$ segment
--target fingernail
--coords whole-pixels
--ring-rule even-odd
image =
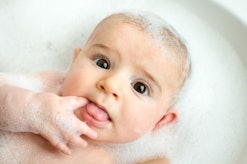
[[[64,153],[67,155],[71,155],[71,150],[67,148],[63,150],[63,154]]]

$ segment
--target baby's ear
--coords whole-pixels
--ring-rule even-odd
[[[73,62],[75,60],[80,53],[82,49],[78,47],[74,49]]]
[[[168,110],[166,114],[158,121],[153,129],[153,131],[155,131],[159,129],[164,126],[167,126],[173,123],[177,120],[178,114],[178,113],[175,109],[171,109],[169,110]]]

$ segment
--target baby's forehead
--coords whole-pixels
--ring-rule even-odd
[[[97,29],[98,27],[107,26],[108,30],[116,25],[119,29],[124,26],[128,26],[136,29],[140,31],[157,45],[164,54],[171,57],[171,61],[177,58],[180,50],[184,50],[185,46],[181,48],[182,45],[179,37],[172,27],[160,18],[155,16],[156,15],[147,15],[149,14],[144,15],[140,14],[141,15],[129,13],[121,13],[119,14],[114,14],[106,18],[101,22],[99,24],[96,28]],[[184,53],[188,53],[186,52],[181,52]]]
[[[126,17],[123,15],[117,14],[113,14],[115,15],[112,15],[106,18],[99,23],[95,29],[94,33],[97,29],[102,28],[100,29],[105,28],[107,30],[112,30],[113,28],[117,30],[121,29],[121,28],[125,27],[129,26],[127,27],[135,28],[139,30],[141,30],[141,26],[136,23],[132,23],[128,22]],[[104,32],[103,30],[102,32]]]
[[[133,37],[138,38],[139,35],[140,40],[137,41],[142,42],[143,42],[142,38],[143,38],[149,42],[152,42],[153,45],[154,43],[157,50],[158,48],[163,55],[164,51],[164,45],[161,44],[156,37],[152,36],[146,29],[145,31],[143,24],[139,21],[134,21],[124,15],[120,14],[115,14],[117,15],[112,15],[103,20],[95,29],[95,30],[92,35],[96,35],[96,36],[100,35],[106,37],[108,37],[106,35],[110,33],[114,33],[114,32],[118,35],[122,35],[118,37],[120,37],[124,38],[123,33],[120,32],[123,30],[128,33],[131,33]],[[128,40],[125,41],[128,42]]]

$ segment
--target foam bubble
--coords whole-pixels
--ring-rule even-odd
[[[30,74],[14,73],[0,73],[0,81],[1,79],[0,85],[2,85],[6,83],[10,85],[18,86],[21,87],[37,92],[43,91],[44,90],[44,86],[42,82],[37,78],[36,78]]]

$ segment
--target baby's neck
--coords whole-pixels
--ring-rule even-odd
[[[159,150],[155,150],[156,148],[155,143],[153,142],[155,139],[152,134],[152,132],[149,132],[149,133],[137,140],[132,142],[126,143],[108,143],[96,142],[89,140],[87,141],[91,144],[92,144],[97,147],[97,146],[106,150],[109,154],[113,154],[113,156],[117,162],[118,163],[137,163],[141,161],[146,161],[150,159],[154,159],[158,157],[161,157],[169,163],[169,161],[166,157],[165,153],[160,153],[160,151]]]

